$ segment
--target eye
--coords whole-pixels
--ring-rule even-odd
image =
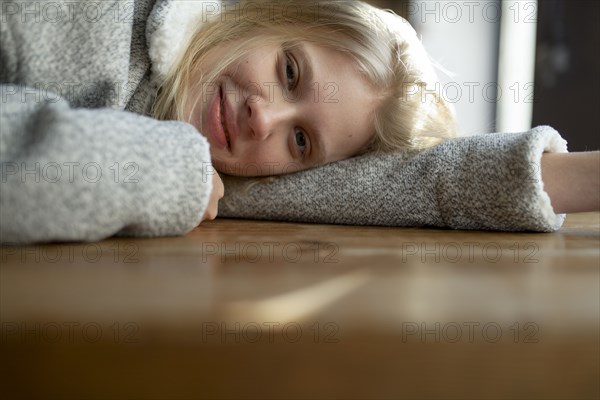
[[[294,60],[289,53],[285,53],[285,75],[287,82],[287,86],[288,90],[292,90],[296,88],[298,80],[297,65]]]
[[[294,132],[294,146],[298,148],[298,152],[303,156],[304,156],[306,150],[307,142],[307,135],[300,129],[295,129]]]

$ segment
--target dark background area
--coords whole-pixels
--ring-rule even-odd
[[[600,150],[600,3],[596,0],[539,0],[538,7],[537,48],[533,116],[532,125],[550,125],[557,129],[567,141],[569,151]]]

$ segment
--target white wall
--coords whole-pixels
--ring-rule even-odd
[[[498,49],[501,14],[501,0],[448,1],[444,0],[413,0],[407,7],[406,13],[410,23],[415,27],[431,57],[455,75],[450,77],[438,70],[442,84],[439,89],[442,96],[455,106],[461,130],[466,135],[495,131],[496,101],[498,97],[497,82]]]
[[[503,94],[499,99],[496,112],[496,130],[503,132],[520,132],[531,129],[533,105],[536,41],[537,15],[537,0],[504,0],[502,4],[503,16],[501,23],[499,57],[498,82]]]

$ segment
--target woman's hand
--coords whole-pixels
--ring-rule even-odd
[[[224,195],[224,186],[222,181],[217,171],[212,167],[213,177],[212,176],[213,184],[213,188],[210,196],[208,205],[201,222],[207,220],[211,220],[215,219],[218,213],[218,202]]]
[[[544,189],[549,196],[555,213],[566,213],[600,211],[600,152],[559,153],[543,153],[541,160],[541,172]]]

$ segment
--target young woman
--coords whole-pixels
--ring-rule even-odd
[[[566,152],[565,142],[550,127],[517,136],[497,135],[443,141],[457,134],[452,112],[431,89],[436,79],[430,62],[410,25],[397,16],[356,1],[278,2],[142,1],[124,3],[81,3],[64,10],[56,3],[50,8],[37,2],[3,3],[1,34],[2,143],[1,242],[19,243],[64,240],[96,240],[112,235],[154,236],[182,234],[216,215],[224,187],[212,164],[224,174],[259,176],[285,174],[279,179],[243,191],[235,180],[227,186],[230,198],[224,216],[357,224],[434,225],[479,229],[556,230],[572,204],[553,210],[562,195],[570,193],[562,183],[552,184],[556,158],[542,158],[543,151]],[[583,155],[566,169],[586,168],[582,176],[590,178],[596,156]],[[470,184],[485,171],[484,184]]]
[[[229,175],[274,175],[296,171],[370,152],[386,152],[427,148],[445,139],[458,135],[456,122],[450,108],[434,89],[437,80],[431,62],[411,26],[401,17],[358,1],[334,1],[315,3],[241,1],[232,8],[222,3],[203,18],[213,17],[202,29],[198,29],[182,59],[166,76],[153,113],[158,118],[191,121],[210,140],[212,161],[218,170]],[[597,183],[590,185],[590,177],[598,177],[598,153],[581,155],[544,155],[537,172],[544,174],[545,188],[557,213],[582,211],[598,209]],[[244,217],[256,217],[255,202],[247,203],[252,212]],[[263,196],[269,206],[279,195]],[[310,211],[306,210],[291,219],[303,220]],[[210,205],[216,211],[218,199],[213,197]],[[239,200],[246,202],[244,192]],[[585,187],[586,196],[579,195]]]

